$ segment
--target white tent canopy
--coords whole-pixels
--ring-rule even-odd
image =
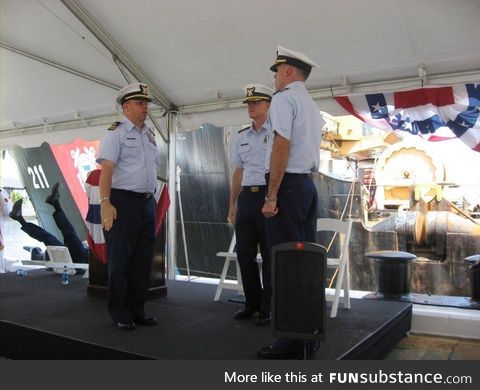
[[[273,85],[273,73],[268,70],[275,57],[275,48],[279,44],[305,53],[321,66],[312,74],[307,84],[322,109],[333,114],[344,113],[331,98],[332,94],[344,94],[350,92],[382,91],[428,84],[433,85],[480,80],[480,0],[297,0],[244,0],[240,1],[210,0],[140,0],[2,0],[0,128],[3,148],[18,144],[30,146],[45,140],[67,141],[77,137],[98,138],[100,130],[119,114],[113,103],[116,90],[127,83],[124,74],[132,81],[140,80],[150,84],[160,105],[153,115],[159,119],[166,110],[180,112],[178,126],[187,130],[207,121],[220,125],[245,123],[249,120],[241,106],[242,88],[248,81]],[[419,77],[419,67],[426,70],[426,75]]]

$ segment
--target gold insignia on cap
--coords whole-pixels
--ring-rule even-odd
[[[247,88],[246,95],[247,97],[251,97],[254,96],[255,91],[255,87],[250,87],[252,88]]]
[[[148,86],[143,84],[140,84],[140,88],[142,93],[146,95],[148,95]]]

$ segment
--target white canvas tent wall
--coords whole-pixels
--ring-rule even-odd
[[[241,109],[242,88],[247,82],[273,83],[273,75],[268,69],[275,57],[275,48],[278,44],[305,52],[321,66],[313,72],[307,84],[323,110],[335,114],[344,113],[331,98],[332,94],[344,94],[350,92],[381,91],[416,86],[480,80],[480,1],[476,0],[237,0],[140,0],[1,0],[1,52],[0,148],[8,148],[15,144],[26,146],[38,145],[43,141],[58,143],[78,138],[98,139],[106,125],[116,119],[118,112],[113,103],[116,90],[128,80],[138,80],[150,83],[159,104],[153,116],[162,119],[159,124],[164,133],[171,132],[177,127],[193,130],[206,120],[220,126],[249,122],[245,110]],[[175,137],[172,137],[170,163],[174,166]],[[427,71],[419,77],[419,66]]]

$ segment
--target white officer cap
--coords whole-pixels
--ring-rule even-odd
[[[318,68],[319,66],[307,56],[305,54],[288,49],[281,46],[277,46],[277,56],[274,64],[270,67],[270,71],[277,72],[278,65],[284,64],[288,64],[307,71],[310,72],[313,67]]]
[[[261,84],[247,84],[244,88],[245,95],[245,99],[242,103],[247,103],[253,101],[258,101],[265,100],[270,102],[272,100],[272,96],[274,92],[271,88]]]
[[[141,83],[134,83],[126,86],[121,89],[118,93],[116,99],[117,104],[122,105],[126,101],[131,99],[144,100],[151,102],[151,97],[150,99],[148,91],[149,89],[147,84]]]

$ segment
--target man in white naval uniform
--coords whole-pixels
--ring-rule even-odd
[[[247,104],[249,117],[254,121],[250,126],[239,131],[233,149],[232,158],[235,168],[232,179],[229,214],[228,221],[235,224],[236,240],[236,251],[241,273],[243,287],[246,300],[244,308],[236,312],[234,318],[238,320],[250,318],[254,313],[259,312],[256,322],[257,325],[268,325],[271,321],[271,278],[269,254],[267,250],[265,235],[265,218],[261,211],[266,193],[265,178],[265,159],[267,148],[267,117],[273,90],[261,84],[249,84],[244,87],[245,93],[245,99],[243,103]],[[259,246],[262,257],[262,282],[256,258]]]
[[[269,249],[279,244],[298,241],[315,242],[318,200],[317,192],[312,179],[312,173],[318,171],[319,165],[322,121],[318,106],[309,95],[305,83],[313,67],[319,67],[304,54],[278,46],[275,63],[270,68],[275,74],[275,86],[277,91],[273,97],[269,113],[270,131],[266,161],[267,183],[267,194],[262,211],[266,218],[266,230]],[[301,357],[304,342],[296,339],[280,338],[271,346],[259,349],[256,354],[262,358],[281,359]],[[312,341],[308,347],[313,355],[315,345]]]
[[[144,310],[154,252],[155,234],[155,200],[154,195],[157,173],[160,166],[160,154],[157,148],[154,133],[145,123],[148,112],[148,105],[151,100],[148,94],[148,86],[142,83],[134,83],[122,88],[117,95],[117,103],[122,107],[125,118],[111,125],[101,143],[97,162],[102,166],[99,185],[101,208],[101,220],[108,249],[108,312],[119,330],[135,330],[135,324],[148,325],[156,325],[157,319],[152,315],[146,314]]]

